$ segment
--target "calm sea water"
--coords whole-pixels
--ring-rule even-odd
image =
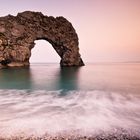
[[[53,134],[67,132],[77,132],[84,135],[95,134],[101,132],[108,132],[120,130],[125,130],[135,135],[139,135],[140,131],[140,63],[111,63],[109,64],[87,64],[86,66],[77,68],[76,67],[62,68],[57,64],[33,64],[28,68],[1,69],[0,72],[0,136],[6,137],[20,134],[35,135]]]

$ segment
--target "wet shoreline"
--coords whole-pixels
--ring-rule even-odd
[[[97,136],[93,137],[95,136],[90,137],[86,136],[78,136],[80,137],[74,136],[66,137],[60,136],[60,137],[58,136],[54,137],[50,136],[38,137],[33,136],[29,137],[24,137],[20,136],[22,137],[18,137],[2,138],[1,136],[0,140],[140,140],[140,137],[134,136],[123,135],[117,136],[110,135],[110,136],[105,137],[101,136]]]
[[[140,132],[129,131],[123,130],[117,130],[115,131],[110,133],[108,132],[104,132],[97,134],[90,134],[88,135],[80,134],[73,132],[73,133],[71,132],[67,133],[69,132],[58,134],[52,134],[54,135],[49,134],[45,134],[41,136],[31,135],[19,134],[16,136],[8,136],[10,137],[3,136],[5,137],[1,136],[0,135],[0,140],[140,140]]]

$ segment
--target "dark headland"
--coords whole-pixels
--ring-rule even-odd
[[[72,25],[66,18],[62,17],[56,17],[44,15],[40,12],[24,11],[26,12],[19,13],[15,16],[9,15],[4,17],[0,17],[0,67],[7,66],[11,67],[18,66],[25,66],[29,65],[29,60],[31,55],[31,51],[32,49],[35,45],[34,41],[36,40],[43,39],[49,42],[55,50],[60,57],[61,59],[60,65],[63,66],[83,66],[84,64],[79,53],[79,45],[78,36],[75,30]]]

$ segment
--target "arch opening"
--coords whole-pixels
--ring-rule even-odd
[[[31,55],[30,60],[29,60],[31,64],[34,63],[60,63],[60,57],[52,46],[49,42],[43,39],[38,39],[40,40],[36,40],[34,41],[35,45],[33,49],[31,51]]]

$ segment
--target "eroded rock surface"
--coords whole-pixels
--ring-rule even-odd
[[[3,65],[8,66],[24,66],[29,65],[29,60],[31,56],[31,50],[34,46],[35,45],[34,41],[36,40],[43,39],[49,42],[56,51],[60,57],[61,59],[61,63],[60,61],[61,66],[80,66],[84,65],[79,53],[78,41],[78,37],[72,25],[68,20],[63,17],[57,17],[55,18],[51,16],[44,16],[42,13],[38,12],[24,11],[26,12],[19,13],[15,16],[9,15],[4,17],[0,17],[0,62],[1,68]]]

